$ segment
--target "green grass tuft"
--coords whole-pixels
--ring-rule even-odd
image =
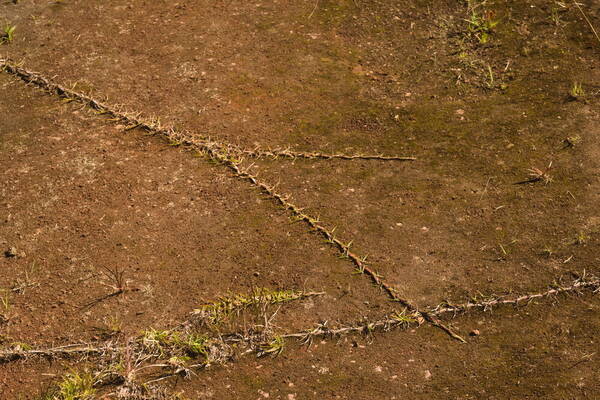
[[[96,392],[94,385],[94,379],[92,375],[86,372],[84,373],[72,372],[65,375],[62,381],[57,384],[57,386],[41,397],[41,400],[93,400]]]
[[[143,333],[141,340],[143,345],[148,349],[159,352],[161,355],[166,354],[174,354],[178,356],[202,357],[207,358],[209,351],[208,349],[209,339],[206,335],[193,334],[187,334],[177,331],[173,331],[149,329]]]
[[[0,44],[12,42],[14,38],[14,33],[16,29],[16,26],[6,25],[2,30],[0,33]]]
[[[260,346],[259,356],[263,357],[270,355],[276,357],[281,354],[284,348],[285,344],[285,340],[280,336],[276,336],[269,342],[265,343]]]

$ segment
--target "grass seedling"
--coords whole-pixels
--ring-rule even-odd
[[[17,26],[6,25],[2,30],[0,33],[0,44],[8,43],[12,42],[14,38],[14,34],[16,27]]]

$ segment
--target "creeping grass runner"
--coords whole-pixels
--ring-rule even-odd
[[[64,397],[73,393],[92,394],[98,389],[108,386],[118,387],[117,393],[123,393],[131,397],[116,397],[126,399],[171,399],[161,388],[151,385],[174,376],[190,376],[194,370],[206,368],[214,364],[220,364],[245,355],[254,354],[259,357],[280,355],[284,350],[286,340],[297,340],[309,346],[315,338],[327,339],[360,334],[368,336],[376,333],[419,326],[422,315],[407,309],[393,313],[383,319],[352,325],[329,326],[325,322],[304,331],[288,333],[243,332],[213,336],[200,334],[187,330],[146,330],[140,337],[120,344],[114,341],[107,341],[102,345],[77,344],[45,349],[36,349],[24,344],[14,344],[9,348],[0,351],[0,364],[16,360],[39,357],[50,359],[97,359],[99,367],[95,373],[69,373],[45,399],[51,400],[79,399],[87,397]],[[587,291],[594,293],[600,292],[600,278],[583,274],[570,284],[554,285],[546,290],[518,296],[479,296],[464,303],[454,304],[447,302],[426,309],[427,314],[436,318],[448,315],[452,317],[470,312],[483,312],[502,306],[526,306],[537,300],[542,301],[559,295],[578,294]]]
[[[235,294],[223,296],[216,302],[204,305],[193,311],[194,320],[210,326],[218,325],[233,315],[249,307],[257,307],[263,305],[271,305],[280,304],[315,296],[323,295],[325,292],[305,292],[290,290],[273,290],[265,288],[255,288],[252,293],[248,295],[242,294]]]

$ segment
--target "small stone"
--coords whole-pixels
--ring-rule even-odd
[[[469,333],[471,337],[472,336],[478,336],[480,335],[480,331],[476,329],[473,330]]]
[[[432,376],[431,372],[429,370],[425,370],[424,375],[425,380],[430,380]]]
[[[4,252],[5,257],[9,258],[13,258],[18,256],[17,249],[14,247],[10,247],[9,249]]]

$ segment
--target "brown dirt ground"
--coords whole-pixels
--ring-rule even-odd
[[[57,81],[78,83],[78,89],[160,119],[163,123],[246,147],[282,147],[296,150],[416,156],[415,162],[258,160],[253,169],[293,198],[293,202],[320,218],[361,255],[402,295],[421,307],[447,300],[462,301],[477,293],[537,292],[553,282],[584,271],[600,276],[598,249],[600,242],[600,112],[600,45],[576,8],[549,1],[488,1],[483,7],[501,21],[486,44],[467,36],[467,7],[461,0],[396,2],[349,0],[239,2],[235,1],[77,1],[20,0],[0,3],[0,21],[18,26],[14,42],[0,46],[0,52]],[[289,215],[222,168],[134,130],[124,135],[119,128],[2,73],[0,107],[0,251],[15,247],[21,256],[0,258],[0,289],[28,280],[36,284],[21,294],[9,292],[8,322],[0,324],[0,339],[7,344],[17,340],[39,346],[101,339],[103,328],[118,319],[126,337],[149,327],[167,328],[183,320],[190,310],[227,293],[242,293],[261,287],[325,291],[325,296],[283,306],[274,321],[281,332],[296,331],[326,320],[341,323],[378,319],[394,306],[367,278],[352,274],[352,265],[301,224],[290,224]],[[595,398],[600,393],[596,336],[600,329],[597,298],[581,297],[515,310],[465,316],[450,322],[464,335],[476,326],[484,333],[462,347],[428,326],[412,332],[390,332],[366,341],[355,337],[305,350],[288,348],[279,359],[241,361],[205,372],[174,387],[192,398],[259,398],[266,391],[273,398],[510,398]],[[72,367],[69,363],[20,362],[0,366],[0,398],[34,398],[56,375]],[[88,309],[81,306],[112,292],[101,268],[121,267],[133,291],[103,301]],[[517,185],[532,167],[543,168],[552,162],[552,182]],[[580,2],[592,24],[600,28],[600,6],[591,0]],[[582,82],[587,95],[575,102],[567,99],[572,83]],[[236,327],[250,325],[256,316],[245,314]],[[574,147],[564,147],[566,138],[580,137]]]
[[[3,333],[16,341],[44,343],[92,339],[95,330],[113,316],[121,320],[126,334],[133,334],[145,327],[166,328],[184,320],[190,311],[227,293],[246,293],[257,287],[314,291],[325,291],[326,295],[308,301],[285,323],[298,329],[319,321],[360,317],[381,317],[389,302],[368,281],[350,273],[351,268],[317,238],[298,224],[291,223],[285,213],[263,200],[247,186],[235,181],[221,169],[172,148],[157,140],[132,134],[124,135],[112,127],[29,88],[24,89],[13,79],[2,75],[1,82],[11,102],[0,106],[2,113],[11,115],[10,123],[2,128],[2,164],[10,167],[2,170],[2,203],[6,213],[1,229],[2,246],[7,249],[14,247],[22,256],[0,258],[3,271],[1,287],[10,288],[28,280],[38,286],[10,296],[10,319]],[[133,291],[120,298],[110,298],[91,308],[85,305],[115,291],[103,268],[121,269]]]

